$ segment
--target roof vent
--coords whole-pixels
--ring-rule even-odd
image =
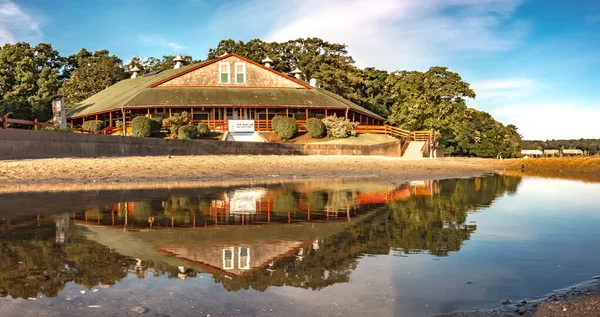
[[[137,66],[132,66],[134,67],[130,69],[131,74],[132,72],[131,79],[133,79],[137,77],[140,70]]]
[[[302,78],[302,71],[297,67],[290,73],[293,74],[296,79],[301,80]]]
[[[318,88],[318,86],[317,79],[313,78],[311,78],[309,82],[310,86],[315,87],[313,88]]]
[[[265,67],[269,68],[273,67],[271,65],[273,62],[274,61],[267,56],[266,58],[262,60],[262,62],[265,66]]]
[[[175,63],[174,69],[179,69],[183,65],[184,59],[180,54],[173,60]]]

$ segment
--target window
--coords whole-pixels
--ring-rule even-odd
[[[165,112],[165,108],[155,108],[155,114],[164,114]]]
[[[223,84],[229,84],[230,82],[230,64],[226,62],[223,62],[219,64],[220,74],[220,83]]]
[[[234,250],[233,248],[229,248],[227,249],[223,249],[223,269],[227,270],[230,269],[234,269]]]
[[[242,62],[236,62],[235,65],[236,83],[239,84],[244,84],[245,82],[246,76],[245,78],[246,72],[245,73],[246,68],[246,64]]]
[[[246,247],[240,247],[238,250],[238,265],[239,269],[247,270],[250,269],[250,248]]]

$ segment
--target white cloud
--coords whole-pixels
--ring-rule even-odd
[[[18,6],[10,0],[0,0],[0,45],[8,43],[14,43],[18,41],[29,40],[39,38],[42,34],[38,23],[31,16],[26,13]]]
[[[592,106],[566,102],[564,103],[554,102],[556,103],[539,103],[515,104],[503,107],[499,107],[491,112],[494,117],[505,124],[515,124],[525,139],[534,139],[538,140],[559,139],[600,138],[600,125],[598,121],[600,117],[600,105]]]
[[[237,9],[243,12],[251,12],[247,19],[273,21],[268,28],[266,40],[283,41],[303,37],[320,37],[329,41],[347,43],[351,55],[356,59],[358,66],[374,66],[390,70],[397,69],[420,69],[436,64],[441,64],[462,52],[506,50],[512,48],[522,36],[526,27],[524,23],[510,19],[521,0],[435,0],[421,1],[399,0],[331,0],[325,1],[307,0],[306,1],[272,2],[260,1],[252,2]],[[257,12],[256,8],[264,10]]]
[[[138,38],[142,45],[148,46],[159,47],[166,47],[171,49],[175,51],[180,51],[186,48],[186,47],[175,42],[167,40],[164,36],[155,34],[153,35],[142,35]]]

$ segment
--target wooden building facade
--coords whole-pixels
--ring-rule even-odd
[[[131,79],[121,81],[74,106],[66,115],[72,125],[77,126],[88,120],[100,120],[105,122],[105,126],[114,126],[117,120],[129,122],[135,117],[140,115],[161,119],[185,111],[191,114],[193,122],[206,122],[213,128],[227,126],[227,120],[255,120],[256,130],[270,130],[270,120],[277,114],[295,118],[300,124],[309,118],[322,118],[326,116],[334,115],[367,125],[384,125],[384,118],[318,86],[314,80],[310,84],[300,79],[301,75],[296,72],[296,78],[274,70],[267,64],[263,65],[231,53],[217,59],[139,76],[134,72]]]

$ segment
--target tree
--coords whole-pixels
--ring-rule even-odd
[[[81,51],[73,55],[68,58],[68,63],[65,69],[66,74],[70,74],[70,78],[65,81],[59,92],[65,99],[67,105],[74,105],[103,90],[123,79],[127,77],[122,65],[121,59],[114,55],[109,55],[109,50],[101,50],[91,53],[83,48]]]
[[[14,44],[7,44],[0,48],[0,114],[8,114],[12,117],[31,120],[37,118],[44,121],[51,118],[51,101],[56,98],[60,83],[59,70],[64,65],[64,59],[59,56],[59,52],[53,49],[50,44],[41,43],[34,47],[27,43],[22,42]]]
[[[147,74],[147,73],[165,70],[174,68],[175,63],[173,60],[177,57],[173,55],[166,55],[161,58],[150,57],[146,59],[142,57],[133,57],[128,63],[124,65],[124,69],[127,73],[134,65],[140,69],[140,74]],[[186,65],[198,62],[193,60],[192,56],[186,55],[181,57],[184,57],[183,65]]]

